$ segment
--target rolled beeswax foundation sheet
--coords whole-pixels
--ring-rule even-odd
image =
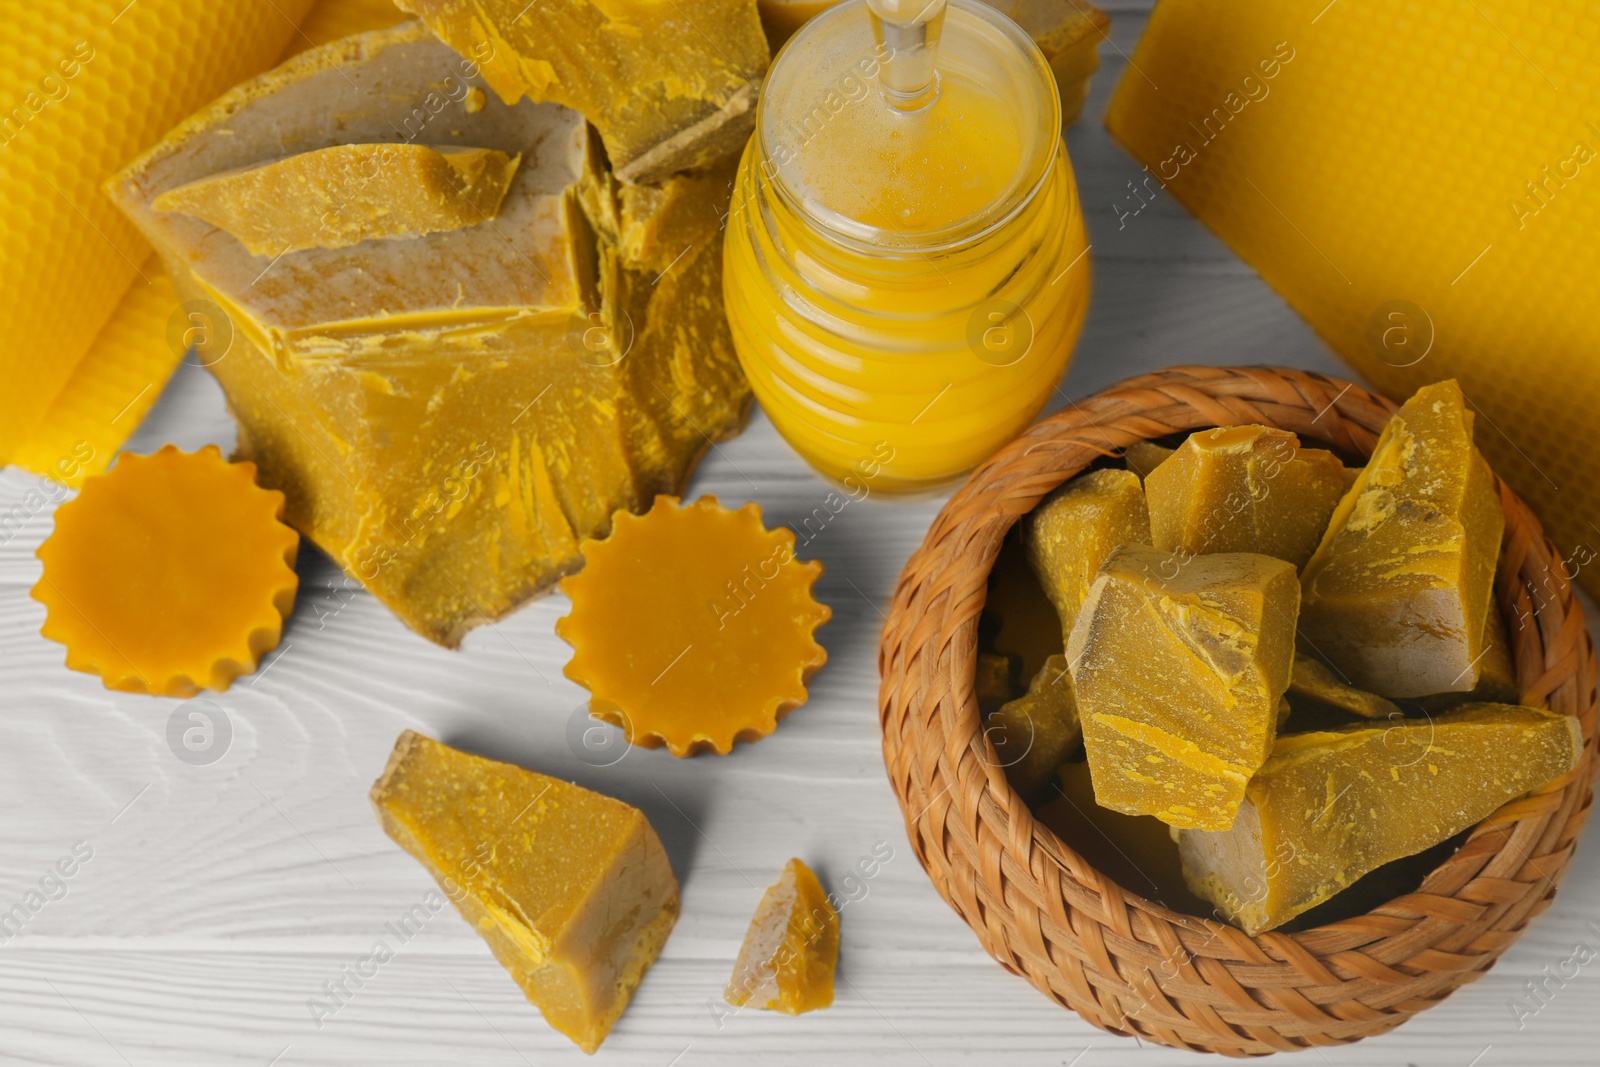
[[[84,389],[63,396],[65,386],[131,285],[159,286],[158,273],[144,263],[151,249],[99,189],[108,176],[183,118],[239,81],[271,65],[290,40],[313,0],[178,0],[130,5],[126,0],[0,0],[0,219],[0,390],[8,411],[0,423],[0,463],[25,461],[32,470],[68,478],[103,466],[139,418],[126,407],[152,401],[179,357],[165,344],[131,346],[114,337],[108,362],[128,370],[135,391]],[[47,419],[88,437],[52,439],[48,447],[31,447],[32,436]],[[151,317],[136,307],[127,316],[147,323]],[[81,440],[93,458],[82,462]],[[86,411],[55,411],[57,404]]]
[[[1496,471],[1533,507],[1589,591],[1600,593],[1600,535],[1591,523],[1600,503],[1600,316],[1596,315],[1600,265],[1600,3],[1547,4],[1524,0],[1439,0],[1405,4],[1363,0],[1163,0],[1155,9],[1106,118],[1111,132],[1147,169],[1150,188],[1165,188],[1256,268],[1343,358],[1392,398],[1406,397],[1424,383],[1455,376],[1479,416],[1477,441]]]

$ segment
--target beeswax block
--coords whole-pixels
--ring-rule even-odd
[[[1400,708],[1392,702],[1349,684],[1323,663],[1310,656],[1297,654],[1294,659],[1289,688],[1291,694],[1310,703],[1371,719],[1385,719],[1402,716]]]
[[[995,653],[978,652],[976,656],[974,679],[974,691],[982,713],[987,715],[1011,699],[1014,694],[1014,680],[1016,664],[1011,657]]]
[[[1300,449],[1294,433],[1260,426],[1239,426],[1195,432],[1144,481],[1154,548],[1185,553],[1255,552],[1303,565],[1316,548],[1345,486],[1344,468],[1337,458],[1324,450]]]
[[[1033,800],[1049,783],[1052,775],[1080,743],[1082,736],[1072,679],[1065,656],[1056,655],[1049,658],[1040,672],[1032,679],[1024,696],[1006,703],[986,720],[984,731],[994,746],[997,764],[1003,768],[1012,787],[1026,800]]]
[[[721,295],[704,292],[708,274],[672,274],[643,303],[653,324],[668,314],[654,302],[670,287],[681,314],[671,343],[642,344],[624,322],[604,315],[616,298],[599,274],[606,244],[585,219],[579,196],[599,166],[582,115],[554,104],[505,104],[485,96],[473,66],[412,21],[310,50],[228,95],[186,123],[119,175],[110,192],[158,246],[181,295],[230,328],[232,346],[210,364],[240,425],[240,452],[259,463],[263,483],[286,492],[288,519],[420,634],[453,647],[471,626],[502,615],[581,565],[580,541],[607,532],[617,509],[641,509],[661,489],[677,489],[709,442],[734,430],[749,400],[744,380],[706,373],[690,342],[715,335]],[[522,157],[495,218],[444,232],[293,252],[265,261],[201,220],[153,210],[152,200],[171,189],[232,169],[281,159],[286,140],[305,152],[340,146],[445,141]]]
[[[5,158],[0,177],[0,394],[6,398],[5,418],[0,418],[0,463],[9,463],[61,396],[63,388],[132,283],[149,284],[139,273],[150,248],[99,191],[101,184],[117,167],[194,109],[274,61],[311,0],[179,0],[161,5],[113,0],[75,0],[70,4],[0,0],[0,150]],[[115,419],[132,397],[110,395],[76,403],[103,403],[84,419],[106,425],[112,451],[136,428],[132,415]],[[166,365],[144,379],[165,378],[182,354],[168,350]],[[149,350],[128,349],[128,359],[145,360]],[[46,453],[46,465],[61,457]]]
[[[392,0],[316,0],[311,10],[302,22],[298,32],[291,38],[282,58],[286,59],[303,51],[323,46],[344,37],[394,26],[410,17],[407,13],[400,11]]]
[[[668,748],[677,757],[707,750],[726,755],[736,741],[755,741],[771,733],[781,719],[807,699],[806,681],[828,658],[813,633],[832,613],[810,593],[822,564],[795,559],[793,533],[788,528],[768,531],[754,502],[728,511],[709,496],[682,507],[676,498],[662,496],[643,517],[620,512],[610,537],[584,543],[585,568],[560,586],[571,601],[571,613],[557,621],[556,633],[574,647],[564,674],[590,691],[592,713],[622,728],[631,744]]]
[[[793,1015],[829,1007],[833,1001],[833,985],[839,945],[839,917],[814,873],[799,859],[790,859],[775,883],[766,890],[750,923],[724,997],[729,1004],[740,1007],[746,1006]]]
[[[522,99],[563,104],[582,112],[598,129],[614,172],[628,182],[658,182],[676,173],[706,165],[742,147],[753,127],[755,104],[770,57],[754,0],[696,0],[692,5],[667,0],[495,0],[398,0],[399,6],[420,16],[443,41],[481,65],[485,79],[507,105]]]
[[[1061,99],[1063,125],[1071,123],[1079,114],[1087,94],[1089,79],[1098,66],[1098,47],[1111,23],[1107,14],[1081,0],[983,0],[1015,21],[1036,43],[1054,72]],[[761,21],[773,54],[808,20],[837,4],[840,0],[758,0]]]
[[[1472,442],[1470,415],[1455,381],[1424,386],[1390,419],[1362,475],[1340,501],[1320,545],[1303,570],[1302,633],[1311,645],[1357,687],[1391,698],[1470,690],[1476,684],[1504,519],[1492,473]]]
[[[1191,889],[1217,906],[1224,917],[1251,935],[1276,927],[1330,897],[1380,865],[1427,848],[1479,822],[1502,805],[1573,770],[1582,754],[1583,741],[1578,719],[1539,709],[1478,703],[1432,719],[1284,736],[1251,783],[1235,824],[1222,834],[1185,830],[1179,834],[1181,855]]]
[[[521,159],[496,150],[415,144],[347,144],[312,150],[275,161],[225,170],[163,192],[150,205],[157,212],[179,212],[202,219],[236,237],[253,255],[274,257],[290,251],[343,248],[365,240],[436,233],[484,223],[496,216]]]
[[[1045,498],[1024,521],[1024,538],[1030,561],[1044,591],[1056,608],[1064,634],[1071,630],[1090,587],[1101,566],[1118,546],[1127,543],[1148,543],[1150,530],[1144,492],[1137,476],[1127,471],[1107,468],[1074,477]]]
[[[1056,609],[1044,593],[1028,559],[1022,535],[1023,524],[1019,523],[1009,531],[989,575],[984,612],[995,625],[992,639],[987,646],[1002,654],[1014,656],[1020,668],[1017,677],[1030,679],[1042,669],[1047,658],[1064,652],[1064,635]]]
[[[1147,441],[1138,441],[1127,447],[1124,453],[1124,458],[1128,469],[1144,480],[1164,461],[1171,456],[1175,450]]]
[[[1210,909],[1190,892],[1184,880],[1178,849],[1169,826],[1150,816],[1131,816],[1102,807],[1095,800],[1090,769],[1085,762],[1069,762],[1058,767],[1048,799],[1035,810],[1036,817],[1090,864],[1127,891],[1181,911],[1204,913]]]
[[[1100,805],[1129,814],[1150,814],[1173,826],[1221,830],[1231,826],[1248,781],[1267,757],[1274,738],[1280,699],[1289,685],[1299,593],[1293,564],[1256,554],[1232,553],[1195,556],[1182,561],[1146,545],[1123,545],[1106,561],[1068,638],[1067,649],[1096,796]]]
[[[1589,525],[1600,510],[1600,421],[1592,417],[1600,392],[1600,317],[1593,314],[1600,245],[1589,238],[1600,229],[1600,125],[1593,90],[1600,54],[1591,8],[1555,8],[1529,0],[1327,6],[1327,0],[1163,0],[1153,13],[1107,115],[1111,131],[1148,170],[1149,189],[1164,188],[1257,269],[1340,355],[1384,394],[1401,398],[1432,379],[1455,376],[1486,420],[1479,444],[1496,471],[1530,504],[1565,556],[1600,545]],[[1577,577],[1592,592],[1600,592],[1600,568],[1582,567]],[[1418,209],[1417,190],[1426,187],[1427,209]],[[1120,213],[1139,206],[1130,192]]]
[[[589,1054],[599,1048],[663,946],[679,913],[679,887],[661,842],[643,814],[627,804],[558,779],[465,753],[408,730],[402,733],[369,796],[383,830],[428,871],[550,1024]]]
[[[100,675],[108,689],[188,698],[202,688],[225,691],[236,677],[253,672],[262,657],[276,647],[295,600],[298,535],[282,523],[283,494],[257,488],[251,463],[227,464],[214,445],[189,454],[168,445],[150,456],[124,455],[110,472],[87,479],[78,495],[56,510],[54,530],[37,551],[44,571],[31,594],[48,608],[42,635],[65,644],[67,667]]]

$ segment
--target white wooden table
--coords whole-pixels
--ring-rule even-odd
[[[180,701],[116,694],[62,666],[62,648],[37,636],[44,609],[27,595],[40,569],[32,554],[51,528],[51,507],[41,506],[0,549],[0,910],[20,901],[73,846],[93,854],[0,952],[0,1062],[79,1065],[578,1064],[586,1057],[544,1024],[474,932],[448,909],[404,943],[388,928],[433,889],[427,874],[378,830],[365,795],[399,731],[408,727],[616,795],[643,808],[665,841],[683,884],[683,918],[595,1063],[657,1066],[744,1063],[1142,1065],[1197,1062],[1193,1055],[1111,1036],[1090,1027],[996,965],[934,891],[912,855],[883,769],[876,715],[875,646],[894,581],[941,502],[867,499],[842,512],[807,549],[828,568],[817,589],[835,613],[821,634],[831,656],[806,705],[767,739],[722,758],[673,759],[663,751],[631,751],[610,767],[577,759],[567,733],[585,694],[560,674],[568,649],[551,632],[565,602],[543,599],[449,653],[409,633],[368,595],[336,596],[337,571],[315,551],[303,554],[301,598],[282,645],[261,671],[215,699],[232,731],[225,753],[207,766],[181,761],[167,743],[168,723]],[[1085,119],[1068,137],[1092,230],[1095,304],[1058,404],[1171,362],[1278,362],[1341,373],[1333,356],[1259,278],[1171,200],[1161,199],[1120,228],[1110,205],[1139,171],[1098,122],[1143,24],[1140,2],[1121,3]],[[1486,977],[1387,1037],[1296,1058],[1325,1065],[1595,1064],[1600,961],[1579,970],[1519,1029],[1510,1006],[1528,980],[1556,970],[1580,942],[1600,951],[1600,842],[1584,841],[1555,904]],[[752,1011],[730,1016],[719,997],[757,897],[790,855],[805,857],[832,887],[881,841],[895,854],[844,910],[837,1003],[799,1019]],[[692,488],[735,504],[755,498],[774,522],[799,522],[828,492],[757,414],[746,433],[707,459]],[[218,388],[204,372],[184,367],[130,449],[233,442]],[[318,1024],[309,1005],[382,941],[395,953]],[[34,509],[45,483],[12,469],[0,473],[0,512]]]

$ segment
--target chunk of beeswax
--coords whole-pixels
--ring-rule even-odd
[[[589,1053],[599,1048],[663,945],[679,913],[679,887],[661,842],[643,814],[627,804],[557,779],[462,752],[408,730],[401,734],[370,798],[384,831],[424,866],[549,1023]]]
[[[1296,435],[1282,430],[1249,425],[1198,431],[1144,479],[1154,548],[1188,553],[1255,552],[1302,565],[1315,549],[1344,490],[1344,468],[1337,458],[1327,451],[1299,448]]]
[[[1323,663],[1310,656],[1297,654],[1294,659],[1289,688],[1290,694],[1311,703],[1371,719],[1397,717],[1402,714],[1400,708],[1390,701],[1349,684]]]
[[[678,491],[709,442],[735,431],[749,403],[748,386],[736,372],[721,303],[717,226],[668,273],[623,263],[583,217],[579,189],[595,184],[600,164],[582,116],[562,106],[486,99],[471,65],[412,21],[315,49],[236,89],[177,129],[118,176],[109,191],[158,247],[181,297],[230,330],[231,346],[210,364],[240,425],[240,452],[259,463],[262,483],[287,494],[287,518],[420,634],[453,647],[473,625],[501,616],[581,565],[580,541],[608,532],[616,510],[646,508],[657,492]],[[456,141],[523,157],[492,223],[393,240],[290,252],[267,264],[200,219],[153,210],[152,200],[175,187],[281,156],[286,142],[306,150],[381,143],[398,137]],[[694,184],[680,204],[718,191]],[[615,315],[622,291],[643,294]]]
[[[1130,814],[1150,814],[1173,826],[1221,830],[1231,826],[1248,781],[1267,757],[1274,739],[1279,707],[1290,677],[1299,591],[1292,564],[1256,554],[1212,554],[1179,559],[1144,545],[1123,545],[1105,562],[1068,639],[1067,648],[1096,796],[1100,805]]]
[[[1127,447],[1124,453],[1124,459],[1128,470],[1133,472],[1143,480],[1147,478],[1158,466],[1173,454],[1175,450],[1149,441],[1137,441]]]
[[[1056,608],[1064,634],[1071,630],[1100,567],[1117,547],[1126,543],[1148,543],[1150,528],[1144,492],[1137,476],[1127,471],[1107,468],[1077,476],[1048,495],[1024,521],[1023,535],[1030,561],[1044,591]]]
[[[1480,703],[1431,719],[1284,736],[1278,740],[1271,757],[1251,782],[1235,825],[1223,833],[1182,830],[1179,848],[1190,887],[1249,935],[1272,929],[1330,897],[1380,865],[1427,848],[1479,822],[1503,804],[1571,771],[1582,755],[1583,741],[1578,719],[1539,709]]]
[[[508,105],[522,98],[563,104],[582,112],[598,129],[615,172],[626,181],[651,182],[709,163],[741,147],[753,127],[755,104],[770,55],[754,0],[695,0],[691,5],[664,0],[412,0],[397,0],[400,7],[419,15],[442,40],[480,65],[485,79]]]
[[[152,208],[159,212],[179,212],[202,219],[236,237],[253,255],[272,257],[291,251],[343,248],[367,240],[443,232],[488,222],[499,210],[521,158],[494,149],[408,144],[348,144],[316,149],[274,161],[226,170],[170,189],[153,198]]]
[[[168,445],[150,456],[123,454],[111,472],[86,479],[79,495],[56,510],[54,530],[37,551],[44,571],[31,594],[48,608],[42,634],[67,646],[67,667],[100,675],[109,689],[186,698],[202,688],[225,691],[235,677],[254,671],[261,657],[276,647],[295,601],[298,534],[280,521],[284,507],[283,494],[258,488],[252,463],[228,464],[214,445],[189,454]]]
[[[730,512],[708,496],[685,507],[663,495],[645,516],[619,513],[611,537],[584,543],[585,568],[560,586],[571,601],[571,613],[557,622],[557,633],[575,649],[565,675],[591,691],[593,714],[622,728],[631,743],[652,747],[667,746],[676,757],[707,750],[727,755],[735,741],[753,741],[772,733],[778,721],[807,699],[806,680],[827,661],[813,634],[832,614],[810,592],[822,564],[796,560],[792,530],[767,531],[754,502]]]
[[[995,748],[998,766],[1003,767],[1011,786],[1026,800],[1033,800],[1048,785],[1053,774],[1079,744],[1082,736],[1072,679],[1065,656],[1055,655],[1047,660],[1044,667],[1031,681],[1026,695],[1006,703],[986,720],[984,731]]]
[[[1391,698],[1470,690],[1476,684],[1504,519],[1492,473],[1472,442],[1470,413],[1454,380],[1421,388],[1389,421],[1364,472],[1340,502],[1319,547],[1304,568],[1302,628],[1307,641],[1356,686]]]
[[[1203,913],[1206,908],[1187,888],[1171,828],[1153,817],[1128,815],[1102,807],[1095,801],[1089,764],[1071,761],[1059,767],[1048,799],[1035,810],[1036,817],[1097,870],[1128,891],[1179,910]]]
[[[1015,696],[1013,680],[1018,666],[1011,656],[995,653],[980,652],[975,656],[974,691],[982,713],[986,715],[997,710]]]
[[[728,1004],[776,1011],[791,1015],[829,1007],[833,1001],[833,990],[839,943],[839,917],[813,872],[798,858],[788,861],[776,882],[766,890],[753,916],[724,995]]]

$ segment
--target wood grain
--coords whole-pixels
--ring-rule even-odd
[[[889,591],[942,501],[869,499],[851,504],[800,551],[827,566],[817,591],[836,611],[820,635],[832,658],[805,705],[766,740],[725,757],[676,761],[663,752],[633,751],[612,767],[589,767],[568,746],[567,725],[584,694],[560,675],[567,649],[551,631],[565,604],[552,597],[469,637],[461,653],[447,653],[410,634],[369,597],[329,594],[336,570],[314,550],[302,556],[302,597],[280,652],[215,702],[234,728],[228,753],[210,767],[184,764],[166,746],[167,721],[180,702],[112,693],[61,666],[61,649],[36,635],[43,609],[26,595],[39,570],[32,553],[51,527],[48,506],[0,536],[0,910],[15,904],[79,840],[94,854],[18,935],[0,946],[0,1063],[80,1065],[539,1064],[872,1064],[877,1067],[1003,1062],[1043,1065],[1180,1064],[1196,1057],[1107,1036],[1052,1005],[984,955],[971,932],[937,897],[910,853],[881,762],[874,655]],[[639,803],[661,833],[684,884],[684,916],[623,1021],[593,1061],[549,1030],[463,922],[442,912],[318,1029],[306,1005],[430,890],[428,877],[378,831],[364,797],[397,733],[409,726]],[[1167,198],[1120,224],[1112,204],[1141,173],[1097,123],[1143,23],[1135,3],[1111,5],[1116,20],[1084,122],[1068,134],[1093,241],[1095,305],[1057,407],[1124,377],[1178,362],[1277,362],[1340,373],[1329,352],[1253,272]],[[1556,903],[1488,976],[1397,1032],[1353,1047],[1302,1054],[1295,1062],[1344,1065],[1592,1064],[1600,960],[1580,969],[1520,1031],[1507,1002],[1585,943],[1600,952],[1600,859],[1584,841]],[[719,1022],[713,1011],[757,898],[789,856],[803,856],[831,888],[881,839],[897,854],[844,911],[839,997],[834,1009],[794,1019],[749,1011]],[[692,487],[734,504],[756,498],[773,521],[799,524],[829,493],[757,414],[748,432],[710,455]],[[203,372],[183,368],[129,448],[233,442],[219,391]],[[0,515],[43,483],[11,469],[0,472]]]

